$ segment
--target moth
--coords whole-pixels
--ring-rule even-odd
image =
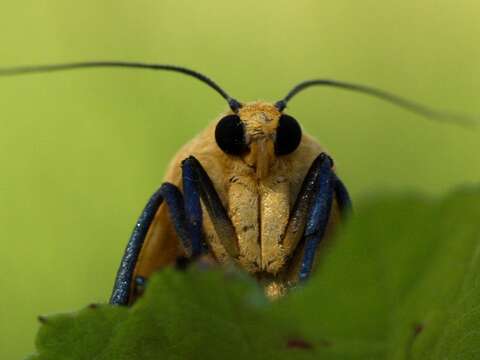
[[[376,97],[428,117],[444,120],[464,120],[431,109],[412,101],[373,87],[326,79],[318,79],[303,81],[292,88],[283,99],[276,102],[240,102],[229,95],[216,83],[205,75],[190,69],[174,65],[113,61],[29,66],[0,69],[0,77],[55,71],[105,67],[170,71],[181,73],[199,80],[213,89],[227,101],[228,111],[221,114],[199,134],[181,148],[171,161],[165,176],[165,181],[149,200],[135,225],[119,267],[110,300],[110,304],[129,305],[140,295],[152,273],[183,259],[190,261],[200,258],[226,267],[236,266],[251,274],[265,289],[266,294],[272,298],[280,297],[292,286],[307,279],[315,268],[321,243],[343,222],[351,209],[351,201],[346,187],[337,175],[332,158],[315,138],[305,133],[297,120],[285,111],[288,102],[301,91],[314,86],[327,86],[359,92]]]

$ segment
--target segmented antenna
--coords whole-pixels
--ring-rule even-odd
[[[406,109],[414,113],[419,114],[427,118],[446,122],[450,122],[466,126],[478,125],[478,120],[471,117],[460,114],[456,114],[439,111],[428,107],[424,105],[380,89],[364,85],[357,84],[327,79],[315,79],[301,82],[292,88],[284,98],[275,104],[279,111],[283,111],[286,107],[288,102],[298,93],[312,86],[322,86],[333,87],[358,92],[372,96],[391,103],[395,105]]]
[[[161,70],[177,72],[196,78],[209,86],[222,96],[227,102],[232,111],[236,112],[241,108],[241,104],[236,100],[228,95],[218,84],[203,74],[187,68],[173,65],[163,64],[153,64],[137,62],[111,61],[93,61],[91,62],[81,62],[58,64],[52,64],[36,66],[26,66],[7,68],[0,68],[0,76],[12,76],[36,73],[40,73],[89,68],[109,67],[124,68],[130,68],[154,70]]]

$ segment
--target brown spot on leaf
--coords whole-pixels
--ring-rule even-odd
[[[313,344],[301,338],[289,338],[287,342],[287,348],[292,349],[298,349],[309,350],[313,349]]]
[[[406,357],[407,359],[411,359],[413,354],[412,352],[414,343],[416,339],[419,335],[424,329],[424,324],[420,323],[414,323],[413,326],[413,331],[407,343],[406,353]]]
[[[423,330],[424,329],[424,325],[420,323],[416,323],[418,324],[414,324],[414,336],[418,336]]]

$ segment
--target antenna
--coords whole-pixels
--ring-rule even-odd
[[[477,120],[471,117],[460,114],[447,113],[430,108],[424,105],[380,89],[364,85],[345,82],[341,81],[326,79],[315,79],[304,81],[293,87],[282,100],[278,101],[275,105],[279,111],[283,111],[286,107],[288,102],[298,93],[310,87],[319,86],[333,87],[358,92],[372,96],[391,103],[395,105],[406,109],[414,113],[419,114],[427,118],[446,122],[450,122],[467,126],[478,125]]]
[[[38,73],[42,73],[89,68],[106,68],[110,67],[117,68],[128,68],[154,70],[163,70],[181,73],[198,79],[212,88],[224,98],[233,112],[238,112],[242,105],[238,101],[231,97],[216,83],[208,77],[196,71],[183,67],[165,64],[155,64],[136,62],[112,61],[91,61],[87,62],[79,62],[59,64],[52,64],[35,66],[24,66],[8,68],[0,68],[0,76],[14,76]]]

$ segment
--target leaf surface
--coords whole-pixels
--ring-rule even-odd
[[[192,269],[186,272],[179,272],[172,269],[161,272],[152,278],[144,297],[131,308],[102,305],[86,308],[78,312],[47,317],[37,336],[37,353],[29,358],[34,360],[181,359],[473,359],[480,359],[480,191],[466,188],[438,201],[418,195],[387,196],[370,201],[359,208],[335,239],[324,244],[315,276],[305,285],[293,290],[287,297],[273,303],[268,302],[254,281],[243,275]]]

